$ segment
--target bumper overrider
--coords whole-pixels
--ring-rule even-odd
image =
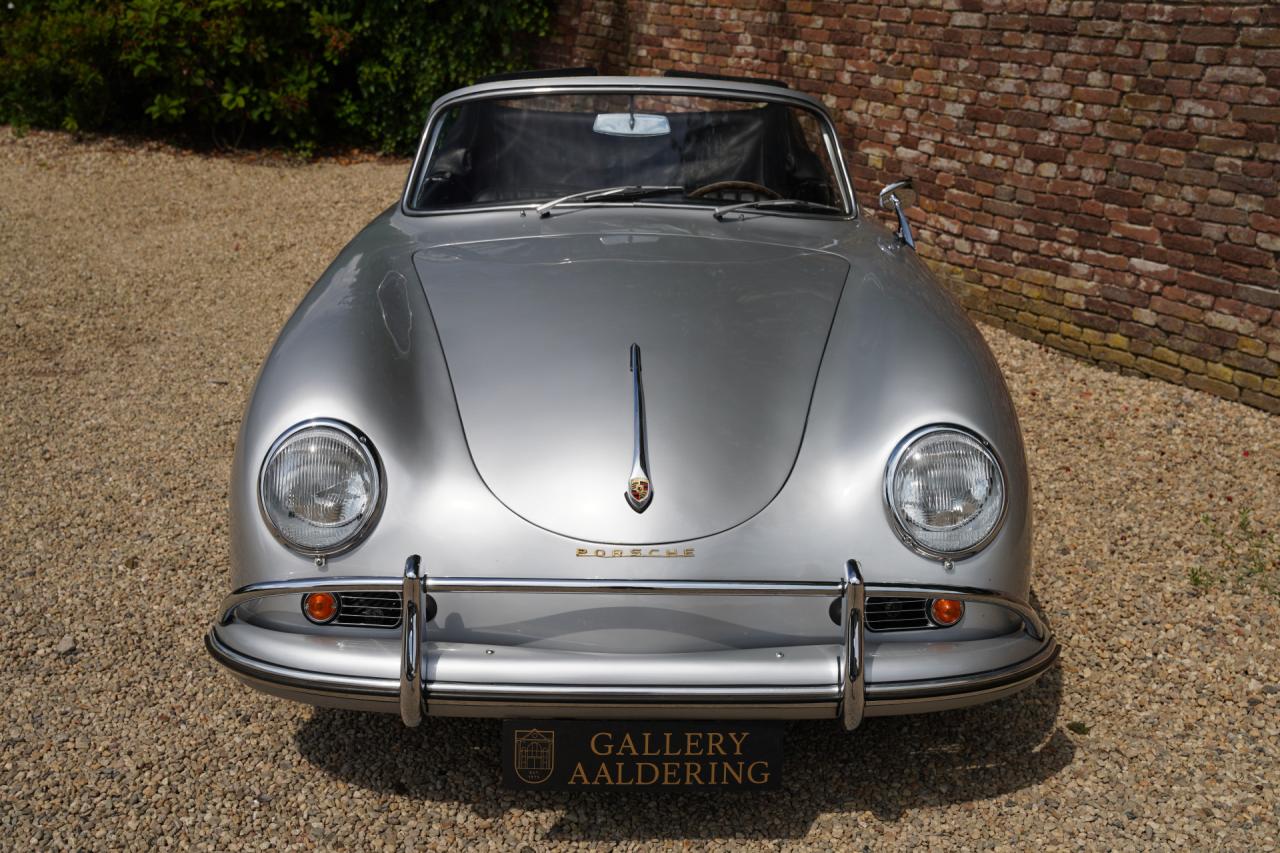
[[[245,586],[222,600],[217,622],[204,639],[209,653],[243,682],[273,694],[305,702],[397,712],[407,726],[417,726],[424,715],[457,716],[719,718],[838,718],[846,730],[854,730],[865,717],[959,708],[1002,698],[1029,686],[1055,663],[1060,647],[1031,605],[994,592],[968,588],[864,583],[856,561],[848,561],[840,579],[824,581],[747,581],[437,577],[424,574],[418,555],[408,558],[401,578],[339,577],[272,581]],[[702,596],[776,596],[825,597],[839,602],[840,624],[836,679],[828,684],[756,684],[736,686],[493,683],[428,680],[424,657],[428,644],[428,594],[465,593]],[[369,591],[401,592],[399,679],[315,672],[265,661],[237,651],[218,631],[235,619],[237,607],[266,596]],[[865,602],[869,595],[924,599],[943,597],[999,607],[1015,614],[1034,653],[1019,662],[984,671],[936,679],[868,683],[865,677]]]

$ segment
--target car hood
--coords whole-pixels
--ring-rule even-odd
[[[494,495],[514,512],[540,527],[585,543],[638,546],[693,540],[733,527],[763,510],[786,483],[804,435],[815,379],[848,270],[846,261],[831,254],[789,246],[690,236],[590,234],[515,238],[432,247],[414,257],[437,329],[475,467]],[[641,352],[651,503],[638,514],[626,500],[635,436],[630,348],[634,342]]]

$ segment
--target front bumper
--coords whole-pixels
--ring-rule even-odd
[[[995,593],[975,589],[865,584],[855,562],[848,562],[841,580],[760,582],[450,578],[424,576],[417,556],[409,558],[402,578],[327,578],[254,584],[236,591],[222,602],[218,621],[205,637],[209,653],[245,683],[272,694],[313,704],[399,713],[406,725],[417,726],[423,715],[495,717],[695,718],[837,718],[851,731],[866,717],[952,709],[1004,698],[1028,686],[1052,666],[1060,649],[1042,620],[1029,605]],[[560,681],[453,681],[439,678],[441,667],[436,661],[436,678],[428,678],[424,657],[430,647],[425,614],[428,593],[478,593],[638,595],[783,596],[828,597],[840,601],[841,637],[835,649],[836,678],[821,684],[771,678],[767,685],[744,679],[746,686],[636,683],[623,679],[582,678]],[[265,596],[317,592],[342,592],[373,589],[401,592],[402,611],[397,678],[322,673],[263,660],[238,651],[218,629],[231,624],[238,606]],[[868,683],[864,622],[865,602],[869,590],[878,595],[921,598],[946,597],[1002,607],[1022,621],[1018,649],[1032,652],[1015,662],[951,677]],[[758,664],[740,654],[722,653],[723,665],[758,672]],[[805,665],[804,649],[796,651],[793,668]],[[526,650],[530,665],[541,657],[537,650]]]

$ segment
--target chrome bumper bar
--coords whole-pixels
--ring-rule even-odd
[[[407,559],[402,578],[341,577],[277,581],[248,585],[225,597],[220,606],[218,624],[228,624],[238,606],[259,598],[283,594],[334,593],[375,590],[400,592],[402,608],[399,683],[381,679],[335,676],[315,677],[241,656],[210,634],[205,643],[215,659],[250,680],[316,692],[388,698],[394,689],[402,721],[409,727],[418,726],[431,699],[461,704],[541,699],[569,704],[618,701],[659,702],[672,705],[704,703],[835,703],[835,714],[847,730],[855,729],[865,716],[868,690],[864,677],[864,613],[868,590],[855,561],[849,560],[839,581],[740,581],[585,579],[581,580],[432,577],[423,573],[418,554]],[[426,681],[421,651],[427,639],[426,596],[432,593],[490,593],[530,594],[774,596],[826,597],[840,600],[842,641],[838,682],[828,687],[692,688],[582,687],[522,685],[458,684]],[[1038,655],[1016,668],[930,684],[879,685],[873,688],[873,700],[891,704],[956,693],[975,693],[1025,685],[1040,675],[1056,658],[1057,645],[1047,641]],[[910,598],[946,597],[999,606],[1019,615],[1027,635],[1044,643],[1050,636],[1038,614],[1027,604],[996,593],[974,589],[871,584],[876,595]]]

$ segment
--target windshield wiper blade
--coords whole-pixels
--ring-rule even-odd
[[[571,194],[546,202],[535,207],[535,212],[544,217],[549,216],[552,208],[561,204],[574,201],[593,201],[609,198],[636,198],[670,192],[684,192],[684,187],[679,185],[627,185],[583,191]]]
[[[794,209],[809,210],[841,214],[846,213],[843,209],[835,206],[797,199],[770,199],[730,204],[718,207],[713,212],[713,216],[717,219],[722,219],[726,214],[750,209],[764,211],[771,209]]]

